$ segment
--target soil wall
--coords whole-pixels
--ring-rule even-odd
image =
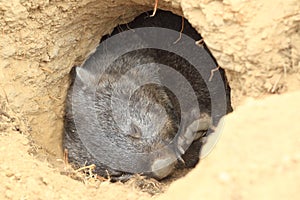
[[[74,0],[17,0],[5,1],[1,0],[0,5],[0,93],[1,97],[26,125],[25,132],[29,132],[35,140],[53,154],[62,155],[61,142],[62,124],[65,96],[69,83],[68,74],[72,66],[80,64],[98,44],[102,36],[108,33],[117,25],[131,21],[135,16],[154,7],[154,1],[138,0],[127,1],[121,0],[86,0],[82,1]],[[222,1],[212,0],[159,0],[158,7],[162,9],[170,10],[187,18],[201,35],[217,60],[218,64],[225,69],[232,91],[232,99],[234,108],[240,104],[246,96],[259,97],[272,93],[278,93],[299,88],[300,79],[298,74],[300,67],[300,2],[296,0],[283,1],[279,0],[251,1],[226,0]]]

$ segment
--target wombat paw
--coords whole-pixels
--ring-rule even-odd
[[[201,138],[205,135],[206,131],[211,127],[212,121],[211,117],[208,116],[210,115],[204,114],[199,119],[195,120],[187,127],[185,132],[180,134],[178,137],[177,142],[177,148],[181,155],[183,155],[187,149],[192,143],[192,142]]]

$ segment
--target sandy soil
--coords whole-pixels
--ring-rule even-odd
[[[246,105],[237,108],[235,112],[227,116],[224,121],[224,129],[220,140],[216,147],[209,156],[200,163],[192,172],[182,179],[172,185],[162,199],[225,199],[229,199],[233,200],[240,199],[299,199],[300,177],[300,124],[298,123],[300,107],[300,91],[296,93],[292,93],[279,96],[277,95],[269,97],[263,101],[251,100],[247,101]]]
[[[53,166],[53,161],[50,162],[45,155],[44,158],[35,156],[38,147],[31,141],[29,137],[23,134],[20,130],[15,128],[19,125],[14,122],[14,118],[9,111],[6,110],[0,114],[0,126],[1,130],[0,137],[0,180],[1,184],[0,191],[0,199],[16,199],[20,200],[31,199],[129,199],[147,199],[150,195],[134,189],[133,185],[124,185],[120,183],[111,184],[107,181],[103,182],[97,179],[87,179],[87,177],[80,173],[75,173],[74,170],[64,166],[62,161],[58,160]]]
[[[299,199],[300,175],[300,126],[298,122],[300,109],[300,92],[281,95],[275,95],[262,100],[249,100],[244,106],[238,107],[236,111],[225,118],[222,136],[216,147],[209,156],[200,162],[197,167],[184,177],[172,183],[165,193],[157,194],[153,197],[161,200],[174,199],[233,199]],[[42,160],[34,156],[35,146],[28,137],[20,132],[18,123],[8,109],[2,108],[1,118],[0,151],[0,180],[1,184],[0,191],[0,199],[124,199],[151,199],[151,194],[143,192],[133,184],[111,183],[94,179],[85,180],[77,176],[78,181],[66,174],[71,171],[63,165],[54,167],[47,159]]]
[[[153,9],[155,1],[141,0],[126,1],[122,0],[104,0],[100,1],[90,0],[81,1],[59,0],[54,1],[38,0],[23,1],[19,0],[12,0],[8,1],[0,1],[0,84],[0,96],[7,98],[12,109],[30,125],[28,130],[34,139],[50,153],[62,156],[62,150],[61,146],[65,96],[69,83],[69,73],[72,66],[79,65],[98,44],[102,36],[108,33],[119,24],[127,23],[131,21],[142,12]],[[281,93],[294,88],[290,86],[296,86],[295,90],[300,88],[300,36],[299,32],[300,12],[300,0],[256,0],[250,1],[228,0],[221,1],[215,0],[159,0],[159,8],[172,11],[185,17],[203,37],[205,42],[221,67],[225,69],[232,91],[232,102],[234,107],[242,103],[242,99],[246,96],[259,97],[272,93]],[[292,80],[293,84],[289,84]]]
[[[136,16],[145,11],[153,8],[154,0],[111,1],[107,0],[100,1],[90,0],[80,1],[58,0],[54,1],[40,0],[16,0],[0,1],[0,183],[0,199],[148,199],[153,198],[149,193],[155,194],[154,198],[169,199],[300,199],[297,190],[300,186],[300,160],[299,93],[289,93],[300,89],[300,5],[299,0],[257,0],[249,1],[227,0],[159,0],[159,8],[172,11],[185,17],[203,37],[204,41],[212,52],[220,66],[225,69],[228,80],[232,89],[232,100],[235,111],[225,118],[224,132],[215,150],[185,177],[170,184],[171,180],[159,183],[138,178],[124,185],[120,183],[112,184],[92,176],[87,177],[65,166],[62,160],[62,149],[61,145],[65,95],[69,84],[69,73],[72,66],[80,64],[97,45],[103,35],[108,33],[117,25],[131,21]],[[262,99],[271,94],[277,94],[262,100],[254,101],[246,99],[250,97]],[[184,172],[180,172],[177,177],[183,176]]]

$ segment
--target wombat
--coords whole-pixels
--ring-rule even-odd
[[[79,166],[86,164],[96,164],[96,173],[102,176],[109,177],[113,180],[125,181],[133,174],[138,173],[159,179],[165,178],[173,172],[176,167],[192,167],[198,162],[201,145],[201,139],[212,125],[215,125],[224,114],[222,111],[212,114],[211,109],[212,103],[209,91],[203,78],[190,62],[173,53],[164,50],[147,48],[135,50],[122,55],[112,62],[106,69],[100,70],[90,67],[97,66],[104,61],[99,58],[99,49],[80,67],[73,68],[71,73],[72,81],[66,101],[65,129],[63,145],[68,151],[69,161]],[[163,27],[164,21],[181,24],[181,18],[168,12],[158,11],[155,17],[148,20],[150,25]],[[190,98],[188,87],[182,85],[181,81],[169,77],[169,72],[163,71],[164,66],[168,66],[180,73],[191,85],[191,89],[195,94],[195,98]],[[141,16],[133,24],[129,24],[132,28],[147,26],[144,19],[145,15]],[[191,27],[189,23],[185,21],[187,27],[183,30],[198,40],[200,36]],[[226,110],[230,111],[229,87],[226,87]],[[180,98],[166,87],[169,83],[176,87]],[[208,53],[202,60],[213,60]],[[223,82],[227,86],[224,74],[222,74]],[[181,105],[180,100],[186,103]],[[208,70],[214,69],[215,65]]]

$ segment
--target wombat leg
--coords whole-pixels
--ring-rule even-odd
[[[181,152],[176,151],[176,156],[179,162],[182,162],[180,163],[185,164],[185,162],[183,158],[182,157],[183,154],[179,153]]]
[[[121,176],[113,177],[115,176],[110,177],[110,181],[112,182],[116,182],[120,181],[121,182],[125,182],[129,180],[129,179],[133,177],[133,175],[131,174],[122,174]]]
[[[208,129],[212,127],[212,119],[209,115],[205,113],[206,114],[202,114],[200,118],[194,121],[187,127],[187,131],[185,131],[189,133],[187,135],[189,138],[189,134],[193,133],[194,140],[193,141],[197,140],[203,137]]]
[[[180,154],[183,155],[187,149],[192,143],[192,142],[201,138],[205,135],[206,132],[210,127],[212,123],[212,121],[211,117],[207,114],[203,114],[200,118],[195,120],[187,126],[185,125],[188,123],[183,122],[183,125],[181,126],[183,130],[180,133],[177,140],[177,148]],[[185,131],[184,128],[184,127],[186,127]]]

